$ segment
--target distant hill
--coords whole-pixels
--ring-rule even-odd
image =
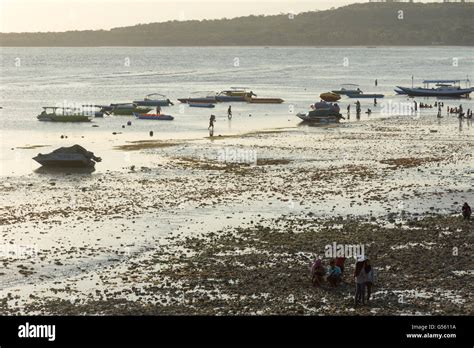
[[[249,16],[230,19],[191,21],[172,21],[161,23],[140,24],[135,26],[93,31],[72,31],[57,33],[0,33],[0,46],[238,46],[268,46],[369,45],[474,45],[474,3],[366,3],[346,6],[331,10],[296,14],[292,20],[289,15],[261,16]],[[403,11],[403,19],[399,19],[399,10]]]

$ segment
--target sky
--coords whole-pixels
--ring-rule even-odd
[[[257,15],[262,14],[269,15],[283,13],[296,13],[308,11],[328,9],[332,7],[338,7],[357,2],[365,2],[369,0],[219,0],[86,0],[0,0],[0,32],[37,32],[77,30],[94,30],[135,25],[141,23],[164,22],[170,20],[208,19],[223,18],[231,18],[253,14]]]

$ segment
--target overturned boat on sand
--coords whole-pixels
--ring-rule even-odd
[[[93,152],[88,151],[81,146],[76,144],[70,147],[63,147],[59,148],[48,154],[39,154],[32,159],[34,160],[43,166],[54,167],[66,167],[87,168],[94,167],[97,162],[101,162],[101,158],[95,156]]]
[[[338,123],[340,120],[345,118],[340,114],[340,110],[339,105],[325,102],[319,102],[314,104],[314,109],[306,113],[299,113],[295,115],[305,122],[318,123]]]

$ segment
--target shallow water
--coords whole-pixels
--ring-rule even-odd
[[[247,47],[201,48],[128,48],[109,47],[105,48],[1,48],[0,61],[1,65],[0,76],[1,106],[0,115],[0,175],[26,174],[39,166],[30,159],[39,152],[46,152],[60,146],[78,143],[101,154],[107,151],[107,159],[97,170],[120,169],[124,161],[122,155],[109,150],[114,146],[132,140],[149,139],[148,132],[154,130],[154,139],[179,139],[202,138],[207,136],[208,117],[212,113],[217,115],[216,134],[226,135],[279,127],[295,127],[300,123],[295,113],[308,111],[310,105],[319,99],[319,93],[339,88],[341,83],[358,83],[363,91],[387,94],[386,98],[378,100],[378,106],[374,107],[372,99],[361,99],[363,112],[369,107],[373,110],[370,118],[399,116],[403,111],[400,107],[412,102],[405,97],[395,95],[394,87],[398,85],[410,85],[412,74],[420,84],[422,79],[451,78],[463,79],[474,70],[474,48],[464,47],[330,48],[252,48]],[[176,116],[173,122],[137,120],[126,116],[108,117],[93,120],[91,124],[61,124],[36,121],[42,106],[57,105],[106,104],[143,99],[144,95],[156,92],[163,93],[175,102],[175,106],[164,108],[164,112]],[[261,97],[282,97],[286,103],[279,105],[262,105],[233,103],[233,118],[230,122],[225,115],[229,103],[221,103],[214,109],[188,108],[175,99],[188,96],[195,91],[219,91],[232,86],[247,86]],[[472,100],[445,100],[445,105],[456,106],[462,103],[465,110],[474,107]],[[340,102],[343,115],[348,104],[356,101],[344,97]],[[32,145],[49,145],[39,149],[11,150]],[[422,109],[421,115],[436,115],[436,109]],[[348,123],[357,123],[352,105],[353,114]],[[417,100],[433,104],[434,98]],[[370,117],[364,113],[360,116],[362,121]],[[132,120],[132,126],[124,128],[128,120]],[[453,133],[459,132],[459,128],[451,127]],[[112,131],[124,133],[112,135]],[[59,139],[64,134],[68,139]],[[378,78],[378,86],[373,85]]]

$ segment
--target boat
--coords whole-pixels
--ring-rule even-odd
[[[383,94],[368,93],[364,93],[361,91],[360,93],[354,94],[347,94],[347,97],[352,98],[358,98],[356,99],[363,98],[368,98],[375,99],[384,98],[385,95]]]
[[[328,102],[333,102],[337,101],[342,98],[341,97],[339,94],[332,92],[328,92],[320,94],[320,98],[325,101]]]
[[[410,96],[439,97],[449,97],[456,98],[469,97],[470,93],[474,91],[474,88],[468,87],[462,89],[460,85],[461,81],[469,82],[469,78],[465,80],[423,80],[424,87],[413,87],[411,88],[407,87],[397,86],[397,89],[401,90],[406,94]],[[430,84],[435,84],[437,88],[430,88]]]
[[[178,100],[182,103],[210,103],[214,104],[218,102],[216,98],[216,93],[211,91],[203,91],[205,92],[199,91],[201,92],[195,92],[191,94],[193,95],[187,98],[178,98]],[[204,97],[201,95],[205,95]]]
[[[332,93],[335,93],[341,95],[353,94],[357,94],[362,92],[357,84],[342,84],[340,89],[338,90],[333,90]]]
[[[245,97],[245,100],[249,103],[268,104],[279,104],[284,102],[284,100],[280,98],[261,98]]]
[[[399,95],[406,95],[408,94],[404,91],[397,88],[393,90]]]
[[[145,96],[144,100],[133,101],[133,104],[135,104],[138,106],[155,106],[153,107],[160,106],[165,106],[174,105],[166,96],[158,93],[155,93]]]
[[[147,114],[133,113],[135,117],[139,119],[150,120],[170,120],[168,121],[174,120],[174,117],[170,115],[160,114]]]
[[[344,118],[340,113],[340,109],[338,105],[326,102],[322,101],[324,102],[319,102],[314,104],[314,109],[306,113],[298,113],[296,116],[303,120],[304,122],[327,123],[337,123]]]
[[[38,121],[61,122],[90,122],[92,117],[86,114],[82,111],[74,108],[62,107],[43,107],[43,111],[37,117]],[[57,110],[61,110],[60,114]]]
[[[95,156],[93,152],[88,151],[81,146],[76,144],[70,147],[63,147],[59,148],[48,154],[39,154],[32,159],[34,160],[43,166],[60,167],[94,167],[97,162],[101,162],[101,158]]]
[[[246,87],[231,87],[231,89],[222,91],[216,95],[215,99],[219,102],[244,102],[246,101],[245,97],[249,97],[258,96],[252,92],[254,91],[252,91],[248,92]]]
[[[127,116],[132,115],[135,113],[147,113],[153,109],[154,108],[142,106],[137,106],[136,104],[130,103],[121,103],[119,104],[112,104],[110,105],[112,108],[111,112],[115,115],[121,116],[125,115]]]
[[[190,102],[188,103],[189,107],[193,107],[208,108],[214,108],[215,106],[215,104],[211,103],[202,103],[194,102]]]

